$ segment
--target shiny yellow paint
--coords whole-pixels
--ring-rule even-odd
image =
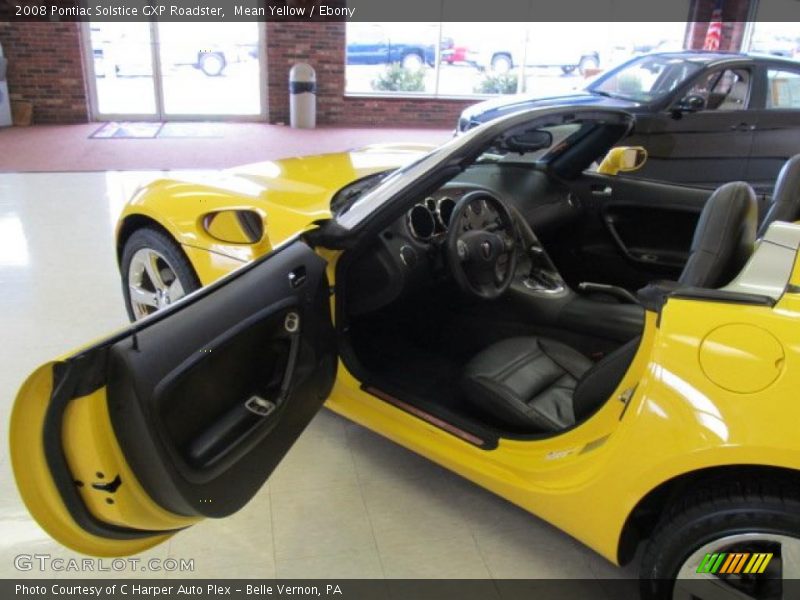
[[[758,392],[772,384],[782,373],[785,360],[785,352],[781,343],[770,332],[751,324],[733,323],[723,325],[712,331],[702,340],[699,352],[700,366],[708,379],[724,389],[735,392],[748,393]]]
[[[205,286],[225,276],[247,262],[232,258],[228,255],[222,254],[191,246],[183,246],[182,249],[198,275],[201,284]]]
[[[314,221],[330,217],[330,201],[336,191],[353,181],[374,173],[403,166],[432,150],[434,146],[405,144],[373,145],[347,152],[256,163],[235,168],[219,174],[202,174],[182,176],[181,180],[159,179],[139,189],[125,206],[118,222],[117,234],[130,219],[144,218],[159,224],[184,248],[201,282],[205,285],[247,262],[252,261],[299,232],[308,228]],[[210,235],[203,225],[204,218],[212,212],[236,210],[256,210],[268,222],[267,235],[260,244],[236,244],[226,243]],[[212,257],[199,258],[198,250],[224,257],[230,260],[217,260]]]
[[[66,459],[75,480],[83,483],[79,490],[84,502],[94,516],[106,523],[144,530],[166,530],[186,527],[198,522],[199,518],[174,515],[162,509],[152,502],[127,464],[113,431],[107,405],[106,388],[102,387],[89,395],[72,400],[65,411],[62,432]],[[120,476],[121,484],[113,494],[92,487],[92,483],[106,483],[114,480],[116,476]]]
[[[148,530],[165,530],[189,526],[198,520],[171,514],[158,506],[149,498],[130,469],[114,436],[105,399],[105,388],[86,396],[74,399],[65,410],[62,432],[65,455],[74,479],[82,483],[79,492],[92,515],[106,523]],[[98,556],[118,556],[137,553],[159,544],[169,538],[169,534],[155,534],[151,537],[132,540],[110,540],[87,533],[72,519],[54,483],[45,459],[42,435],[46,410],[52,393],[53,376],[52,371],[55,361],[39,367],[26,381],[20,390],[12,412],[10,428],[11,459],[18,488],[30,513],[48,534],[66,546],[81,553]],[[112,494],[94,489],[90,484],[111,481],[118,474],[123,484]],[[97,477],[97,472],[105,475],[102,480]],[[113,504],[107,503],[106,498],[113,499]]]

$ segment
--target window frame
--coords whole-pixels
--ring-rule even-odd
[[[763,104],[762,85],[763,74],[759,72],[758,65],[750,60],[742,60],[719,63],[708,64],[680,87],[675,90],[673,95],[667,106],[668,110],[676,109],[681,101],[701,78],[707,77],[712,71],[737,70],[747,70],[750,74],[750,88],[746,105],[741,111],[749,111],[760,108]],[[704,109],[693,114],[716,113],[720,111]],[[723,112],[737,112],[735,111],[721,111]]]

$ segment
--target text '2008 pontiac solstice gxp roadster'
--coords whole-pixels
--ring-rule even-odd
[[[185,527],[233,514],[255,494],[322,404],[544,518],[618,565],[632,560],[641,542],[642,593],[651,598],[703,596],[704,588],[767,599],[800,572],[800,438],[797,434],[800,300],[800,225],[800,158],[787,163],[769,203],[740,181],[707,190],[619,176],[647,161],[643,149],[614,147],[631,132],[635,118],[621,109],[588,107],[536,109],[498,119],[426,153],[414,147],[385,147],[242,167],[205,181],[160,180],[140,190],[124,210],[118,231],[119,256],[132,327],[36,369],[21,388],[12,414],[11,455],[17,483],[31,514],[56,540],[80,552],[104,556],[127,555],[157,545]],[[115,485],[87,486],[97,471],[109,474]],[[733,565],[706,558],[738,555]]]

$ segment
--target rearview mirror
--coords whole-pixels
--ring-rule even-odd
[[[222,242],[234,244],[256,244],[264,238],[265,233],[264,220],[260,214],[253,210],[241,209],[230,209],[208,213],[203,219],[203,228],[210,236]]]
[[[505,140],[505,145],[508,150],[515,152],[524,153],[531,152],[551,147],[553,140],[551,132],[533,129],[525,132],[510,135]]]
[[[605,157],[598,168],[599,173],[611,175],[615,175],[619,172],[630,172],[640,169],[646,162],[648,155],[645,147],[626,147],[622,146],[611,149]]]

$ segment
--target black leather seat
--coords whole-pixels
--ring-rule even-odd
[[[756,196],[751,186],[743,182],[731,182],[723,185],[716,189],[707,201],[700,216],[693,238],[688,259],[678,281],[681,286],[692,287],[717,288],[727,284],[735,277],[750,257],[755,243],[758,212]]]
[[[568,428],[589,415],[609,397],[622,378],[638,347],[638,337],[607,356],[596,364],[569,346],[547,338],[521,337],[502,341],[491,346],[472,359],[465,368],[462,388],[470,402],[505,425],[528,431],[557,431]]]
[[[800,220],[800,155],[795,155],[784,164],[777,178],[769,208],[759,228],[757,237],[762,238],[766,233],[770,225],[776,221],[780,221],[792,223]]]
[[[609,398],[624,376],[637,350],[640,338],[632,340],[595,364],[577,351],[562,343],[547,338],[521,337],[499,342],[482,351],[463,368],[462,388],[469,402],[505,426],[530,432],[556,432],[567,428],[587,418]],[[679,286],[716,287],[729,282],[746,262],[754,245],[758,218],[755,193],[747,183],[736,182],[722,186],[714,192],[704,207],[694,237],[689,260],[681,276]]]

